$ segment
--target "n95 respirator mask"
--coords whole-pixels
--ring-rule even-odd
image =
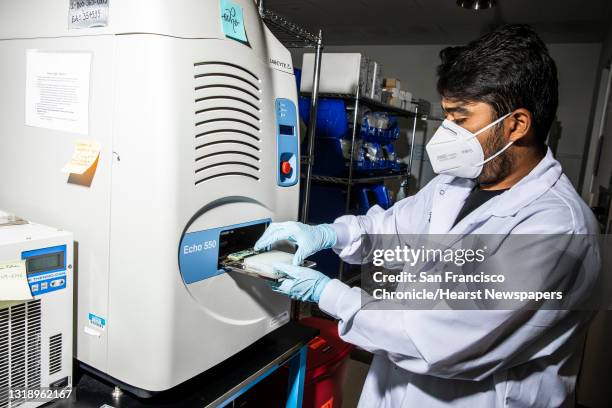
[[[426,146],[426,150],[435,173],[451,175],[464,178],[475,179],[481,174],[484,164],[493,159],[503,152],[512,145],[513,141],[510,142],[500,150],[485,160],[482,147],[476,136],[496,125],[512,113],[508,113],[475,133],[469,131],[449,120],[444,120],[431,139]]]

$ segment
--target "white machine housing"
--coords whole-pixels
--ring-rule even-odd
[[[21,224],[4,224],[0,222],[0,263],[22,260],[26,262],[27,277],[34,299],[24,302],[0,303],[0,408],[6,408],[19,406],[27,408],[37,407],[49,401],[25,401],[17,390],[46,388],[53,384],[63,387],[71,386],[72,381],[73,291],[73,241],[71,233],[53,228],[28,222]],[[14,393],[10,394],[8,389],[13,389]]]
[[[253,0],[231,0],[243,9],[247,44],[225,36],[221,21],[222,10],[219,0],[131,0],[109,1],[108,26],[88,29],[69,29],[69,0],[22,0],[0,3],[0,186],[0,205],[31,219],[71,230],[78,245],[78,309],[76,313],[77,358],[88,367],[109,376],[111,380],[142,395],[170,388],[220,363],[289,320],[289,299],[274,293],[259,279],[222,272],[216,261],[224,251],[251,247],[268,222],[297,219],[299,192],[299,164],[296,85],[289,51],[275,38],[260,19]],[[88,136],[24,125],[26,50],[57,52],[92,52]],[[84,138],[100,142],[101,150],[97,164],[83,176],[67,175],[59,171],[72,155],[76,140]]]

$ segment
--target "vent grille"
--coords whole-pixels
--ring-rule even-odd
[[[35,300],[25,303],[0,309],[0,408],[16,407],[23,404],[26,400],[9,400],[9,388],[30,389],[36,389],[40,387],[41,381],[41,300]]]
[[[61,371],[62,367],[62,334],[57,334],[50,337],[49,342],[49,375],[53,375]]]
[[[228,177],[238,177],[244,180],[255,181],[260,180],[261,141],[262,91],[261,80],[255,73],[241,66],[226,62],[199,62],[194,64],[195,94],[195,185],[200,185],[208,181]]]
[[[10,371],[11,382],[10,387],[13,388],[24,389],[26,385],[26,307],[24,303],[11,308],[10,317],[11,343],[10,360],[11,358]],[[18,403],[22,401],[13,401]]]
[[[0,407],[3,408],[8,407],[9,399],[10,373],[10,361],[9,357],[10,347],[9,313],[9,308],[0,309]]]
[[[40,300],[33,302],[26,303],[27,309],[28,322],[27,339],[27,389],[38,389],[41,385],[41,311],[41,305]]]

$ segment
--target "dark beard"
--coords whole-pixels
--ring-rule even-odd
[[[482,185],[493,184],[502,180],[508,176],[511,173],[513,165],[513,157],[509,148],[498,156],[484,165],[481,175],[477,178],[477,182]],[[485,159],[500,151],[507,144],[503,137],[503,128],[500,126],[495,127],[494,134],[488,137],[483,148]]]

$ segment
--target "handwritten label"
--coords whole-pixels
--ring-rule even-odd
[[[31,293],[27,278],[25,261],[21,260],[10,262],[0,263],[0,301],[4,301],[27,300],[32,299]]]
[[[69,29],[83,29],[101,27],[105,27],[108,25],[109,7],[109,0],[70,0],[69,19]]]
[[[62,173],[83,174],[90,168],[91,168],[98,158],[100,153],[100,145],[97,141],[81,140],[77,140],[75,143],[75,147],[73,155],[70,161],[63,166]]]
[[[242,42],[247,43],[246,31],[245,31],[243,11],[242,7],[233,3],[229,0],[221,0],[220,4],[221,8],[221,20],[225,36]]]

